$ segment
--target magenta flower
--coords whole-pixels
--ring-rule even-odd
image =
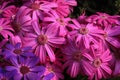
[[[44,20],[46,22],[51,22],[47,25],[49,25],[49,27],[54,27],[58,29],[59,33],[57,33],[61,36],[65,36],[66,35],[68,30],[67,29],[67,24],[69,24],[69,21],[72,19],[68,18],[65,18],[61,16],[58,15],[55,11],[51,11],[51,15],[49,12],[49,17],[45,17]]]
[[[89,53],[85,53],[84,55],[86,58],[87,60],[88,58],[88,64],[91,64],[91,66],[89,65],[88,67],[92,67],[92,71],[88,72],[92,74],[89,74],[89,76],[90,80],[92,80],[95,76],[95,80],[99,80],[103,77],[106,78],[112,74],[112,71],[110,67],[110,63],[109,63],[112,59],[112,55],[110,53],[109,49],[105,50],[101,48],[103,47],[100,45],[100,47],[98,51],[94,51],[96,50],[92,47],[91,48],[91,53],[87,54]]]
[[[84,43],[82,44],[86,47],[84,48],[89,48],[90,47],[90,43],[93,42],[94,43],[98,43],[98,39],[102,39],[102,34],[104,34],[104,31],[100,29],[97,29],[99,28],[92,25],[94,24],[88,24],[90,23],[86,24],[78,24],[80,23],[76,20],[72,20],[74,24],[69,25],[69,26],[74,29],[68,34],[76,39],[75,40],[75,41],[77,45],[81,45],[79,44]]]
[[[89,22],[93,22],[103,27],[103,28],[109,26],[109,25],[113,25],[118,24],[118,19],[117,21],[118,16],[112,16],[108,14],[104,13],[97,12],[96,14],[89,17],[88,17],[87,21]]]
[[[120,48],[120,41],[118,36],[120,35],[120,26],[117,26],[113,27],[109,25],[109,26],[104,29],[104,31],[103,40],[106,47],[110,47],[107,45],[111,44],[113,46],[116,48]],[[108,44],[108,43],[109,43],[109,44]]]
[[[28,16],[28,11],[29,13],[28,9],[27,11],[25,7],[21,7],[18,11],[15,17],[15,18],[12,23],[11,23],[14,30],[14,34],[17,35],[22,36],[26,33],[24,32],[29,32],[30,31],[32,27],[31,26],[31,18],[29,14]]]
[[[18,10],[18,8],[14,6],[12,8],[6,9],[3,13],[3,17],[10,19],[12,22],[15,18],[16,14]]]
[[[32,11],[32,14],[31,12],[33,20],[38,20],[39,19],[43,20],[44,16],[44,11],[46,13],[51,10],[53,10],[51,9],[57,7],[57,4],[56,4],[52,2],[45,1],[39,0],[31,0],[31,3],[30,1],[24,5],[28,8],[26,9],[30,9],[28,10]]]
[[[4,11],[8,9],[10,9],[14,7],[13,5],[9,6],[7,6],[9,2],[3,2],[1,6],[0,4],[0,15],[3,14]]]
[[[3,18],[0,18],[0,33],[4,38],[8,39],[8,36],[12,36],[13,34],[12,35],[11,31],[13,31],[13,30],[10,25],[10,21]]]
[[[44,63],[45,63],[46,57],[48,53],[48,55],[49,57],[52,62],[56,61],[55,60],[55,57],[54,52],[52,48],[53,47],[59,47],[59,45],[64,44],[65,40],[63,37],[56,36],[56,29],[54,27],[50,27],[45,30],[44,29],[40,30],[40,27],[38,23],[36,22],[34,22],[32,23],[35,33],[31,33],[27,34],[25,38],[24,39],[24,40],[29,42],[30,43],[25,43],[25,45],[32,46],[35,51],[35,55],[38,56],[39,56],[41,62]]]
[[[64,16],[65,17],[69,15],[72,9],[72,6],[76,6],[77,4],[78,3],[74,0],[52,0],[58,5],[55,9],[55,10],[60,16]]]
[[[6,66],[6,70],[11,72],[12,70],[14,72],[13,79],[16,80],[21,80],[23,78],[25,80],[37,80],[38,76],[38,74],[40,71],[42,75],[43,74],[45,70],[45,67],[43,66],[37,65],[39,61],[40,60],[36,57],[32,58],[25,58],[27,59],[19,58],[18,60],[15,58],[11,58],[12,66]]]
[[[67,73],[72,77],[76,77],[79,73],[83,74],[87,72],[85,71],[89,68],[86,69],[86,66],[88,66],[86,62],[86,60],[84,60],[84,56],[83,55],[86,51],[82,46],[79,48],[75,45],[74,41],[71,40],[73,39],[68,38],[68,40],[69,40],[67,45],[64,47],[63,46],[62,52],[65,54],[64,57],[65,62],[63,66],[65,68],[67,68]]]

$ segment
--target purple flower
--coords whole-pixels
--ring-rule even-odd
[[[13,80],[11,79],[14,74],[13,72],[8,72],[5,70],[1,68],[0,69],[0,80]]]
[[[11,44],[7,44],[5,49],[4,50],[3,55],[6,56],[4,57],[8,59],[12,57],[24,57],[22,56],[26,57],[24,56],[29,57],[34,56],[34,55],[31,51],[30,53],[31,47],[26,47],[22,48],[21,43],[17,43],[15,46]]]
[[[22,58],[16,59],[18,58],[12,58],[10,59],[12,63],[13,66],[6,66],[6,70],[9,71],[14,71],[15,75],[13,75],[13,79],[16,80],[22,80],[20,79],[29,80],[37,80],[38,76],[38,72],[39,73],[43,74],[45,70],[45,68],[46,67],[37,65],[39,61],[40,60],[36,57],[32,58],[28,58],[24,59]]]

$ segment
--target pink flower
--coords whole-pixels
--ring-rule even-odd
[[[3,17],[10,19],[12,22],[15,18],[16,14],[18,10],[18,8],[14,6],[12,8],[6,9],[3,13]]]
[[[99,12],[98,12],[94,15],[90,16],[87,20],[89,22],[94,22],[99,25],[103,27],[103,28],[108,26],[109,25],[113,25],[118,24],[118,19],[117,21],[118,16],[112,16],[108,14]]]
[[[98,39],[102,39],[102,34],[104,34],[104,31],[100,29],[97,29],[99,28],[92,25],[94,24],[88,24],[90,23],[86,24],[79,24],[79,22],[78,21],[74,19],[73,21],[72,19],[73,24],[69,25],[72,29],[73,27],[73,30],[68,34],[71,36],[76,39],[75,40],[75,41],[77,45],[81,45],[79,44],[84,43],[82,44],[86,47],[84,48],[89,48],[90,47],[90,43],[93,42],[94,43],[98,43]]]
[[[26,35],[25,40],[26,41],[30,42],[29,43],[25,43],[25,45],[28,45],[33,47],[34,50],[35,48],[35,55],[38,56],[39,56],[41,62],[44,63],[45,63],[45,62],[47,55],[47,53],[50,59],[50,61],[54,62],[55,60],[55,56],[54,52],[52,48],[54,47],[55,48],[59,47],[59,45],[64,44],[65,40],[63,37],[56,36],[56,29],[52,27],[47,28],[46,30],[44,29],[41,30],[39,24],[37,22],[33,22],[32,25],[34,29],[35,33],[30,33]]]
[[[89,53],[85,53],[84,56],[84,58],[85,56],[87,60],[88,58],[88,64],[91,64],[90,68],[91,67],[93,67],[92,71],[89,72],[91,72],[91,76],[89,73],[89,76],[90,80],[94,80],[93,79],[95,76],[95,80],[99,80],[103,77],[106,78],[113,73],[112,72],[112,71],[110,67],[110,63],[109,63],[112,59],[112,55],[110,53],[109,49],[105,50],[101,48],[103,47],[100,45],[98,46],[100,46],[98,51],[94,51],[96,50],[92,47],[91,48],[91,53],[87,54]],[[101,42],[100,44],[102,44]]]
[[[109,26],[105,27],[105,29],[104,29],[103,41],[106,47],[109,47],[109,44],[112,45],[113,47],[115,47],[115,48],[120,48],[120,41],[118,36],[120,35],[120,26],[115,26],[115,27],[112,27],[110,24]],[[110,43],[108,44],[108,43]]]
[[[67,29],[67,24],[69,24],[69,22],[71,19],[69,18],[65,18],[61,16],[58,15],[55,11],[51,11],[51,13],[49,13],[49,17],[45,17],[44,20],[45,22],[49,22],[49,27],[54,27],[58,29],[58,34],[61,36],[65,36],[66,35],[68,30]]]
[[[4,38],[8,39],[8,36],[12,36],[13,34],[12,35],[11,31],[13,31],[13,30],[10,25],[10,21],[3,18],[0,18],[0,33]]]
[[[78,3],[74,0],[53,0],[58,6],[59,7],[55,8],[56,12],[61,16],[65,16],[65,17],[69,15],[72,9],[72,6],[76,6],[77,4]]]
[[[32,11],[31,15],[32,13],[32,18],[35,20],[41,19],[42,21],[44,17],[44,13],[46,13],[51,10],[53,10],[51,9],[57,7],[57,4],[56,4],[52,2],[44,1],[32,0],[34,1],[30,0],[32,1],[25,4],[25,5],[27,8],[28,9]]]
[[[4,4],[3,2],[1,6],[0,4],[0,14],[4,14],[3,13],[6,9],[10,9],[14,7],[13,5],[9,6],[7,6],[9,2],[4,2]]]

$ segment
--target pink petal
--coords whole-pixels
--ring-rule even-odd
[[[52,49],[49,45],[45,44],[45,48],[47,52],[49,57],[50,57],[51,62],[54,62],[55,60],[55,55]]]

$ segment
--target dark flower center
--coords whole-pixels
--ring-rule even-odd
[[[4,30],[3,29],[1,25],[0,27],[0,31]]]
[[[0,14],[2,14],[3,10],[0,9]]]
[[[55,19],[62,25],[64,25],[64,21],[61,19]]]
[[[73,55],[73,59],[77,61],[80,61],[82,59],[82,55],[81,52],[75,52]]]
[[[46,35],[39,35],[37,38],[38,43],[41,45],[43,45],[47,43],[48,41],[48,39]]]
[[[102,61],[98,58],[93,61],[93,65],[96,67],[99,67],[101,65]]]
[[[1,80],[8,80],[6,78],[2,78]]]
[[[25,66],[21,66],[20,71],[23,75],[29,72],[30,72],[30,71],[29,67]]]
[[[89,31],[86,27],[82,27],[79,29],[79,33],[84,35],[88,33]]]
[[[101,16],[102,19],[106,19],[107,17],[104,15]]]
[[[36,3],[32,3],[30,7],[34,10],[38,10],[40,6],[40,5]]]
[[[107,32],[105,32],[103,36],[105,38],[109,37],[108,36]]]
[[[15,22],[13,24],[13,28],[17,34],[19,31],[20,33],[21,29],[22,29],[20,24]]]
[[[52,66],[47,66],[48,71],[50,72],[54,72],[54,68],[53,70]]]
[[[20,49],[15,49],[13,52],[16,54],[21,54],[22,52],[22,50]]]

